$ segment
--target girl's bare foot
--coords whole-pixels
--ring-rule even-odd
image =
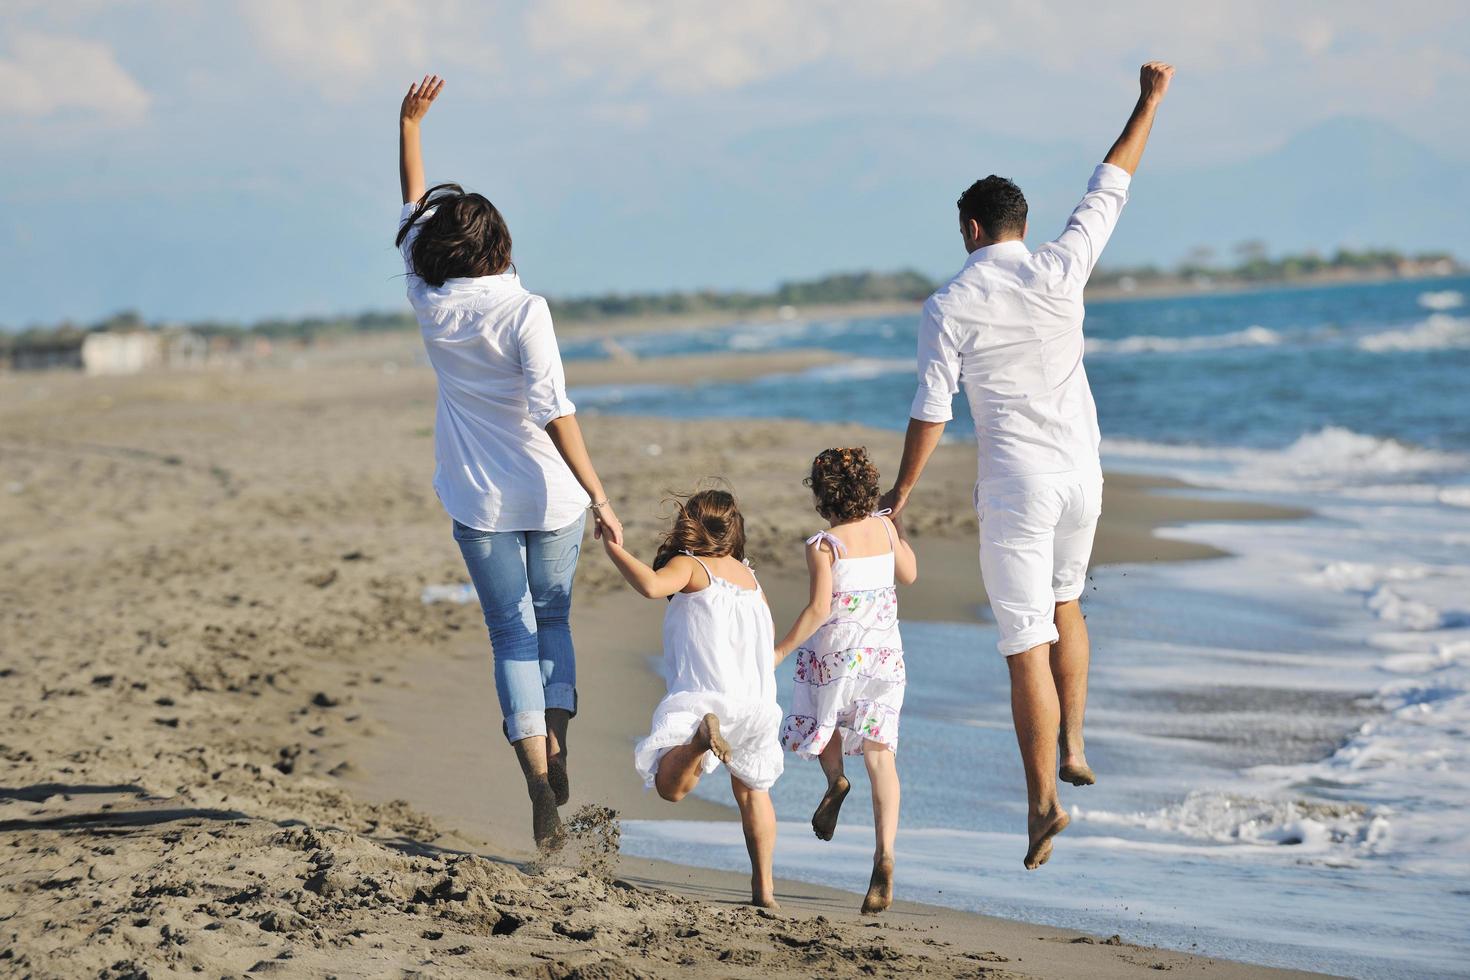
[[[874,915],[885,911],[892,903],[894,862],[891,856],[875,859],[869,887],[861,907],[861,914]]]
[[[719,761],[728,765],[731,752],[729,745],[723,738],[720,731],[720,723],[718,717],[712,713],[708,713],[702,719],[695,735],[697,745],[701,744],[714,754]]]
[[[850,783],[845,776],[840,776],[830,782],[827,791],[814,812],[811,822],[815,834],[820,840],[829,841],[833,838],[842,805],[850,790]]]
[[[1059,769],[1058,779],[1076,786],[1094,785],[1096,781],[1095,775],[1084,759],[1080,758],[1074,760],[1070,759],[1064,762]]]
[[[538,849],[543,853],[550,853],[560,849],[565,841],[565,835],[557,809],[555,794],[545,776],[537,777],[528,777],[528,791],[532,805],[533,835]]]
[[[569,778],[564,753],[551,756],[548,760],[547,780],[553,792],[557,806],[562,806],[568,803],[570,796]]]
[[[1059,807],[1054,807],[1047,812],[1028,820],[1029,847],[1023,865],[1029,870],[1035,870],[1048,861],[1051,855],[1054,837],[1065,829],[1071,821],[1068,814]]]

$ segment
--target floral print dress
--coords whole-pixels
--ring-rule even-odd
[[[890,537],[888,553],[858,558],[844,557],[845,545],[824,530],[808,540],[809,545],[825,540],[834,551],[832,612],[824,624],[796,651],[795,688],[791,711],[783,721],[781,740],[785,748],[807,759],[819,755],[835,733],[840,735],[844,755],[861,755],[866,739],[897,749],[899,715],[903,699],[906,677],[898,619],[894,572],[893,533],[889,522],[878,515]]]

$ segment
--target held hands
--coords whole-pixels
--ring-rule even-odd
[[[591,508],[594,519],[594,538],[603,540],[605,545],[612,545],[621,546],[623,541],[623,529],[609,502],[605,501]]]
[[[891,509],[890,517],[897,527],[900,520],[901,514],[907,503],[908,493],[901,493],[898,487],[894,487],[881,497],[877,509]]]
[[[1161,61],[1152,61],[1143,65],[1140,70],[1140,82],[1141,96],[1143,100],[1155,104],[1161,102],[1169,86],[1175,71],[1173,66]]]
[[[435,75],[426,75],[422,81],[410,85],[401,105],[400,123],[417,125],[427,113],[432,103],[444,87],[446,81]]]

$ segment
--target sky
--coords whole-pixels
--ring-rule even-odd
[[[963,261],[953,202],[968,183],[993,171],[1016,179],[1031,199],[1031,245],[1055,234],[1133,106],[1139,63],[1164,58],[1179,70],[1104,265],[1178,261],[1193,246],[1230,247],[1256,237],[1277,251],[1375,245],[1470,252],[1470,4],[1451,2],[1148,3],[790,0],[541,0],[535,3],[386,0],[69,0],[65,3],[0,0],[0,326],[98,318],[130,308],[150,319],[242,319],[392,309],[402,305],[401,266],[391,245],[398,209],[395,114],[408,82],[431,70],[449,79],[423,130],[429,180],[459,181],[495,200],[510,222],[523,281],[533,290],[559,296],[685,288],[759,288],[840,270],[913,268],[943,277]]]

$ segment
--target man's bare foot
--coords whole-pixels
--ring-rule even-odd
[[[845,776],[838,776],[829,786],[813,815],[811,822],[815,835],[820,839],[826,841],[832,840],[838,820],[841,807],[851,788],[850,783]]]
[[[548,760],[547,780],[553,792],[557,806],[562,806],[568,803],[570,796],[570,788],[566,762],[564,754],[552,755]]]
[[[728,765],[731,751],[729,745],[723,738],[720,731],[720,723],[718,717],[712,713],[708,713],[703,717],[695,734],[695,745],[703,747],[714,754],[719,761]]]
[[[565,842],[565,835],[557,809],[555,795],[545,776],[539,777],[528,777],[528,791],[532,805],[533,835],[537,847],[543,854],[557,851]]]
[[[1096,776],[1084,760],[1064,762],[1059,769],[1058,776],[1060,780],[1076,786],[1084,786],[1096,784]]]
[[[861,907],[861,914],[874,915],[883,912],[891,905],[893,888],[893,873],[894,863],[891,856],[875,860],[869,886]]]
[[[1053,838],[1067,827],[1070,822],[1068,814],[1058,806],[1053,809],[1028,821],[1029,848],[1023,863],[1028,870],[1035,870],[1048,861],[1052,851]]]

